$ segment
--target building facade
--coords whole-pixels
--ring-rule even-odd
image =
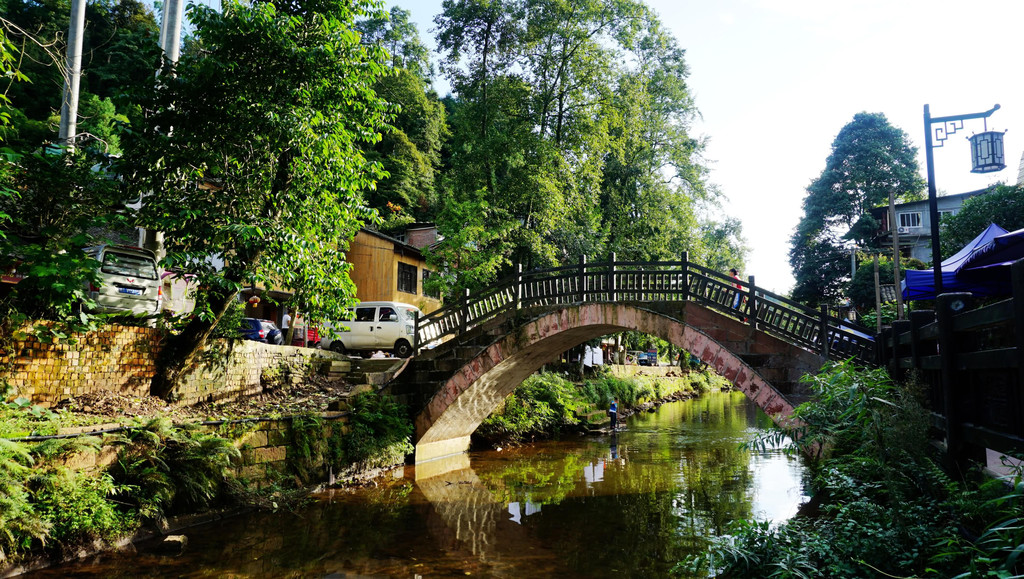
[[[915,258],[927,263],[931,263],[931,222],[928,199],[924,200],[895,204],[895,216],[901,256],[905,258]],[[991,189],[988,188],[965,193],[937,197],[937,204],[940,218],[958,213],[967,199],[988,193]],[[881,224],[875,238],[882,246],[891,248],[893,243],[888,206],[872,208],[871,214]]]

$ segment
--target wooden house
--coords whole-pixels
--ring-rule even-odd
[[[353,265],[349,275],[357,288],[357,298],[361,301],[396,301],[418,306],[425,314],[439,309],[442,303],[439,297],[427,295],[423,288],[423,281],[429,278],[430,272],[420,248],[371,229],[362,228],[350,243],[347,259]]]

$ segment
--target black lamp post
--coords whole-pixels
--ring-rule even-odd
[[[925,140],[931,238],[935,293],[937,297],[942,291],[941,254],[939,240],[939,218],[934,173],[933,147],[942,147],[949,136],[962,129],[964,120],[980,118],[987,118],[1001,107],[997,104],[986,112],[932,118],[930,114],[929,105],[925,104],[924,109]],[[1005,166],[1003,151],[1003,133],[987,131],[986,121],[986,132],[971,137],[972,147],[972,172],[981,173],[1002,170]],[[938,144],[933,145],[932,124],[941,124],[934,129],[934,139]]]

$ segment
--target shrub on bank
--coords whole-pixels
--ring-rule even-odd
[[[409,439],[413,427],[403,407],[374,393],[365,393],[354,399],[347,430],[339,422],[325,438],[323,419],[317,416],[294,417],[288,454],[290,475],[253,486],[232,474],[241,456],[233,440],[255,427],[253,422],[221,428],[227,436],[210,433],[190,425],[174,425],[162,418],[102,439],[90,436],[25,443],[0,438],[0,569],[33,554],[66,556],[84,547],[108,545],[133,534],[147,522],[160,522],[172,515],[199,512],[214,507],[241,504],[277,508],[281,501],[297,494],[297,485],[316,483],[329,465],[338,472],[354,473],[357,469],[400,464],[412,449]],[[74,456],[97,452],[105,445],[118,447],[117,460],[104,471],[74,470],[68,466]]]
[[[794,411],[798,426],[775,427],[755,447],[791,440],[793,450],[818,454],[813,484],[819,515],[799,516],[779,526],[770,522],[737,522],[728,535],[713,539],[706,555],[689,559],[680,569],[702,574],[714,570],[725,577],[1002,577],[1019,576],[1023,570],[1016,562],[1024,536],[1024,494],[1019,475],[1011,488],[1003,481],[989,480],[978,486],[950,479],[931,459],[927,435],[929,416],[913,387],[894,384],[883,370],[864,370],[847,362],[831,364],[818,376],[805,377],[817,396]]]
[[[725,387],[729,382],[710,372],[691,372],[680,378],[635,377],[619,378],[606,371],[578,386],[559,374],[542,372],[530,376],[505,399],[503,406],[483,421],[473,436],[477,442],[493,445],[522,442],[536,438],[548,437],[583,428],[584,424],[578,413],[590,409],[605,410],[613,398],[618,398],[622,410],[633,408],[645,403],[663,399],[681,392],[705,393],[714,387]]]
[[[574,384],[557,374],[539,373],[530,376],[504,400],[503,406],[486,418],[474,434],[475,439],[491,443],[521,442],[542,435],[551,435],[579,427],[580,421],[574,410],[586,403],[579,395]]]

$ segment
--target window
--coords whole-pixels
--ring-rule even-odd
[[[360,322],[374,322],[375,308],[373,307],[360,307],[355,310],[355,321]]]
[[[921,212],[914,212],[912,213],[901,213],[898,215],[899,219],[899,227],[921,227]]]
[[[398,265],[398,282],[397,287],[398,291],[414,294],[417,294],[417,269],[415,266],[399,262]]]
[[[389,322],[397,320],[397,314],[396,310],[390,307],[381,307],[379,310],[378,321],[383,322]],[[395,316],[395,320],[390,319],[393,314]]]
[[[108,274],[130,276],[154,280],[158,279],[155,263],[153,259],[129,254],[121,254],[107,251],[104,254],[101,272]]]
[[[955,215],[955,211],[953,210],[939,210],[938,213],[940,222],[948,217]]]
[[[429,270],[424,269],[422,272],[423,286],[423,292],[425,296],[437,299],[441,298],[440,297],[440,292],[438,288],[434,288],[433,290],[428,290],[429,286],[427,282],[430,278],[433,273]]]

